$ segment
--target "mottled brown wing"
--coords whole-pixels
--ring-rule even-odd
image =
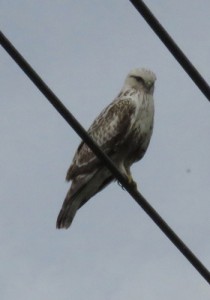
[[[89,129],[88,132],[93,139],[101,148],[107,155],[110,155],[118,150],[120,145],[124,142],[130,129],[131,123],[132,118],[135,111],[135,105],[130,98],[125,99],[121,98],[121,99],[118,98],[109,105],[98,117],[93,123]],[[88,146],[83,142],[79,146],[74,157],[72,164],[69,169],[67,173],[66,180],[70,180],[81,174],[90,173],[100,162],[98,159]]]

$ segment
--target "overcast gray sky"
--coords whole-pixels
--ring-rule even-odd
[[[64,178],[80,139],[1,47],[0,64],[1,73],[0,130],[1,141],[0,152],[0,202],[1,206],[0,215],[0,283],[1,299],[10,300],[16,299],[45,300],[89,299],[94,300],[181,299],[210,300],[210,291],[207,283],[163,234],[128,194],[115,183],[89,201],[78,213],[70,229],[66,231],[55,230],[56,219],[68,188]],[[133,7],[128,0],[87,1],[23,0],[10,1],[0,0],[1,29],[81,123],[87,128],[96,116],[118,93],[128,72],[134,67],[146,67],[154,71],[157,76],[155,95],[155,126],[151,144],[143,160],[135,165],[132,170],[141,192],[206,266],[210,268],[210,116],[210,104]],[[192,0],[162,1],[147,0],[147,4],[206,80],[210,82],[210,38],[208,33],[210,26],[210,4],[208,0],[198,1]]]

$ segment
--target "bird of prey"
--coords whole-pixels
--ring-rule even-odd
[[[142,68],[132,70],[127,76],[123,86],[119,94],[110,105],[105,108],[89,128],[88,133],[92,138],[112,160],[126,178],[135,185],[131,175],[130,168],[133,163],[141,159],[144,155],[148,147],[153,130],[154,108],[153,94],[156,77],[153,72]],[[71,182],[71,186],[67,194],[60,212],[57,219],[57,228],[68,228],[71,224],[74,217],[78,209],[97,193],[114,180],[113,175],[95,155],[89,147],[83,142],[81,142],[76,152],[71,165],[66,176],[66,180]]]

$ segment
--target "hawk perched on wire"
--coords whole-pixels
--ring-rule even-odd
[[[130,170],[131,165],[143,157],[149,144],[153,129],[154,107],[153,94],[156,77],[154,73],[145,69],[133,69],[127,76],[124,84],[119,94],[113,102],[101,112],[101,113],[95,120],[88,131],[89,134],[101,148],[113,161],[123,174],[127,177],[129,181],[135,184],[132,178]],[[83,141],[82,141],[77,150],[72,163],[67,173],[66,180],[72,181],[70,189],[67,194],[60,212],[57,219],[57,228],[68,228],[71,224],[74,217],[78,209],[92,197],[115,179],[110,172]]]

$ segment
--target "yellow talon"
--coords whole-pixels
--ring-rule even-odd
[[[129,184],[133,182],[133,179],[130,173],[127,177],[128,179]]]
[[[128,183],[131,185],[133,185],[131,186],[135,189],[137,189],[137,185],[135,181],[133,179],[130,173],[127,178],[128,178]]]

